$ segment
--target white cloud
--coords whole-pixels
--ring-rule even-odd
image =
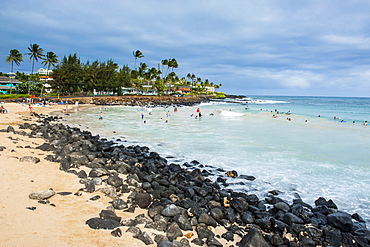
[[[224,89],[233,88],[280,89],[288,93],[294,90],[327,90],[340,88],[344,93],[354,89],[369,88],[368,74],[370,47],[370,14],[370,3],[361,1],[314,0],[310,1],[266,0],[256,1],[224,0],[184,1],[162,0],[123,1],[117,0],[106,1],[94,0],[74,1],[70,0],[46,2],[39,0],[32,1],[19,0],[2,2],[2,10],[0,31],[4,37],[0,45],[0,55],[7,55],[10,49],[17,48],[23,52],[30,43],[37,43],[46,50],[54,50],[60,57],[76,52],[87,60],[105,60],[112,58],[120,64],[132,64],[132,51],[138,49],[144,52],[145,56],[142,61],[153,67],[162,59],[175,57],[179,61],[178,76],[183,76],[190,72],[218,83],[223,83]],[[0,60],[0,66],[6,67],[5,62]],[[30,67],[29,63],[24,62],[24,67]]]
[[[325,42],[326,42],[330,45],[338,45],[348,47],[355,49],[370,49],[370,37],[352,36],[346,35],[325,35],[320,38]]]

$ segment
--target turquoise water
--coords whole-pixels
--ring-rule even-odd
[[[280,190],[280,197],[290,201],[298,194],[306,202],[313,205],[315,200],[321,196],[334,201],[340,209],[352,213],[358,213],[368,220],[370,219],[370,126],[361,125],[365,120],[370,121],[370,98],[281,97],[251,96],[248,104],[217,102],[207,103],[192,107],[179,107],[176,113],[173,107],[146,108],[117,106],[101,109],[94,107],[71,115],[69,122],[82,124],[81,128],[88,126],[90,131],[108,138],[120,138],[127,141],[126,145],[145,145],[164,156],[176,157],[167,161],[181,164],[187,161],[197,160],[203,164],[221,168],[237,170],[239,174],[251,175],[258,178],[254,181],[244,181],[245,185],[233,185],[233,188],[256,194],[261,198],[270,190]],[[203,116],[197,119],[193,116],[199,106]],[[104,113],[104,120],[98,120],[100,111]],[[228,182],[235,183],[240,180],[229,178]],[[272,119],[272,114],[279,117]],[[290,110],[290,115],[284,114]]]

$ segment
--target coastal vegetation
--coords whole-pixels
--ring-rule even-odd
[[[24,53],[29,56],[32,63],[32,70],[31,75],[19,72],[15,73],[15,77],[23,83],[17,85],[16,89],[18,93],[24,93],[43,94],[46,82],[41,80],[40,74],[34,72],[34,65],[35,61],[43,60],[42,64],[47,67],[46,78],[51,77],[54,79],[47,81],[47,86],[51,89],[53,93],[63,95],[115,95],[119,96],[125,94],[145,94],[168,95],[178,94],[185,95],[193,95],[206,94],[215,95],[214,89],[220,88],[223,84],[216,84],[206,79],[199,78],[193,73],[189,73],[185,76],[181,77],[174,71],[180,66],[175,58],[164,59],[154,67],[149,67],[144,61],[137,65],[139,59],[144,58],[144,54],[139,50],[133,51],[134,62],[132,70],[128,65],[119,66],[112,58],[105,61],[98,61],[100,60],[82,62],[76,53],[65,56],[59,61],[56,54],[51,51],[44,55],[44,50],[37,44],[32,44],[28,47],[29,53]],[[22,54],[14,48],[6,59],[7,63],[12,63],[12,72],[14,63],[19,66],[23,60]],[[53,68],[52,72],[49,68]]]

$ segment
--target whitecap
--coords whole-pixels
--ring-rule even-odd
[[[245,114],[236,112],[228,111],[221,111],[220,115],[222,116],[233,117],[237,117],[242,116]]]

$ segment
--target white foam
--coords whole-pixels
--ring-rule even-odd
[[[221,111],[220,115],[222,116],[231,117],[239,117],[245,115],[242,113],[235,112],[229,111]]]
[[[291,103],[287,101],[282,101],[268,100],[264,100],[254,99],[256,100],[251,100],[251,102],[249,103],[254,104],[274,104],[287,103]]]

